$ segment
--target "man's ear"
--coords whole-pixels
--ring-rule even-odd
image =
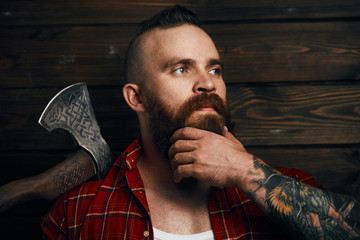
[[[123,87],[123,95],[125,100],[131,109],[132,108],[134,111],[139,112],[145,112],[145,109],[139,93],[139,89],[138,85],[129,83]]]

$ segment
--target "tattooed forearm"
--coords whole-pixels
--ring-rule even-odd
[[[254,169],[260,169],[264,172],[265,178],[261,179],[254,179],[253,182],[258,184],[258,187],[249,193],[250,197],[259,203],[269,214],[283,225],[284,224],[294,232],[302,234],[302,239],[360,239],[360,206],[355,200],[347,196],[326,191],[310,186],[286,176],[276,171],[254,156]]]
[[[85,181],[93,176],[96,172],[95,166],[92,159],[89,154],[81,150],[74,154],[69,157],[64,161],[46,172],[46,176],[48,177],[51,182],[46,183],[50,189],[46,191],[50,193],[50,197],[59,195],[69,190],[79,184]]]
[[[83,179],[85,172],[85,170],[81,163],[75,159],[69,162],[62,168],[58,170],[57,171],[53,179],[56,189],[61,193],[65,192],[75,186]]]

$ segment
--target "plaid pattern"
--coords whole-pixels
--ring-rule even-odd
[[[57,202],[50,212],[41,220],[41,225],[45,239],[153,239],[153,234],[148,205],[145,195],[145,190],[136,165],[141,150],[140,139],[136,139],[122,155],[118,157],[108,175],[104,180],[86,183],[64,194]],[[284,234],[247,196],[237,189],[233,188],[214,189],[209,202],[209,213],[215,239],[250,239],[254,240],[269,239],[284,239]],[[321,188],[325,188],[316,182],[312,176],[295,169],[277,168],[281,172],[306,183]]]

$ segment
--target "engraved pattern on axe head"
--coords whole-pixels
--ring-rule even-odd
[[[49,131],[59,128],[69,131],[76,140],[78,144],[90,153],[94,159],[98,170],[98,177],[103,179],[112,165],[112,155],[109,147],[101,135],[99,127],[95,117],[86,85],[83,82],[69,86],[61,91],[51,100],[40,118],[39,123]]]
[[[58,100],[57,104],[54,104],[48,114],[46,122],[52,129],[59,128],[65,129],[74,133],[82,138],[86,138],[92,141],[97,141],[99,138],[97,129],[93,122],[94,117],[90,111],[87,103],[86,94],[80,89],[63,95]]]

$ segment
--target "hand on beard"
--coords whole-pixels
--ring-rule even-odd
[[[180,182],[182,178],[192,177],[209,184],[213,186],[222,187],[233,187],[238,186],[245,169],[249,169],[253,164],[252,155],[248,153],[240,142],[225,128],[222,129],[221,135],[197,128],[186,127],[175,131],[170,140],[172,144],[168,152],[173,172],[174,182]]]

